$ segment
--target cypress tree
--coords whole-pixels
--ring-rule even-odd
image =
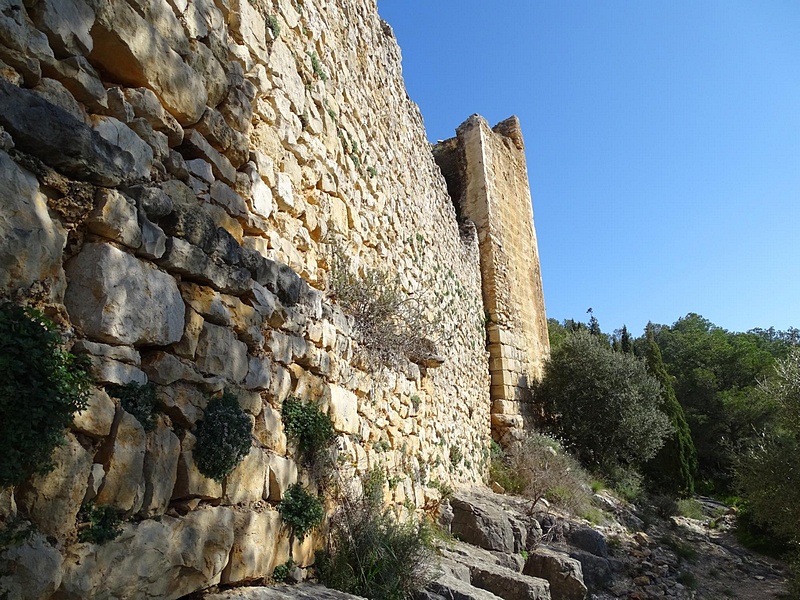
[[[688,424],[682,407],[676,397],[670,377],[664,364],[661,352],[649,323],[646,332],[646,348],[645,357],[648,370],[658,380],[662,387],[662,402],[660,408],[668,417],[675,431],[666,438],[665,444],[654,457],[644,465],[644,473],[652,482],[656,488],[664,492],[684,496],[691,495],[694,491],[694,477],[697,467],[697,455]]]

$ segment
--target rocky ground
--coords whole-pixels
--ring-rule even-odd
[[[785,597],[788,571],[783,563],[742,548],[733,535],[735,516],[725,505],[701,497],[702,518],[654,516],[656,512],[619,501],[605,491],[594,497],[609,518],[599,526],[539,505],[534,512],[524,499],[474,490],[454,497],[443,517],[454,538],[438,542],[440,561],[437,577],[416,600],[602,600],[645,600],[668,598],[678,600],[720,599],[765,600]],[[216,592],[205,596],[205,600],[287,600],[295,598],[355,599],[308,582],[293,586],[257,587]]]

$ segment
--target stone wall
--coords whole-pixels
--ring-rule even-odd
[[[474,225],[458,215],[428,144],[419,111],[404,92],[398,44],[370,0],[0,0],[0,298],[36,306],[61,326],[74,353],[88,355],[96,387],[54,457],[55,470],[0,493],[0,528],[15,520],[31,523],[36,531],[21,543],[0,550],[0,593],[13,598],[176,598],[216,583],[234,584],[263,578],[291,555],[298,564],[310,563],[316,537],[292,547],[276,507],[288,486],[297,481],[312,485],[283,429],[280,408],[290,394],[315,403],[330,415],[337,432],[337,462],[347,477],[378,467],[387,474],[386,497],[399,513],[437,501],[439,482],[459,487],[481,482],[487,464],[491,417],[490,387],[479,242]],[[426,332],[442,362],[401,360],[397,367],[367,368],[352,321],[331,298],[328,283],[334,250],[349,257],[356,277],[374,269],[398,280],[403,295],[425,306]],[[202,476],[194,464],[195,429],[209,401],[225,389],[234,393],[253,424],[252,448],[242,463],[221,483]],[[86,502],[113,507],[125,520],[122,535],[106,544],[78,543],[75,516]],[[154,383],[158,401],[154,428],[148,431],[108,393],[109,384]]]
[[[518,120],[514,116],[491,129],[483,117],[475,115],[458,127],[456,137],[441,143],[433,150],[447,180],[449,192],[458,206],[459,214],[475,223],[479,239],[484,305],[487,315],[487,334],[490,363],[493,437],[505,444],[518,436],[534,415],[530,385],[541,377],[544,361],[549,354],[549,343],[539,258],[524,151],[524,144]]]

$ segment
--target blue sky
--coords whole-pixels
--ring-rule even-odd
[[[711,1],[529,0],[491,2],[471,0],[378,0],[380,15],[392,25],[403,52],[403,69],[409,96],[420,105],[430,141],[454,136],[454,129],[472,113],[481,113],[493,124],[515,113],[523,126],[548,317],[586,320],[586,309],[592,307],[605,332],[625,325],[638,335],[648,320],[669,324],[692,311],[731,331],[773,326],[782,329],[800,325],[800,81],[800,3],[796,0]]]

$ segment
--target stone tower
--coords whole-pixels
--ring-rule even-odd
[[[530,384],[542,376],[543,364],[550,352],[539,259],[523,141],[518,118],[512,117],[491,128],[483,117],[474,114],[458,128],[456,137],[437,144],[434,148],[434,155],[445,177],[459,217],[473,221],[478,233],[484,307],[487,319],[487,339],[490,361],[493,438],[503,443],[518,435],[533,414]]]

